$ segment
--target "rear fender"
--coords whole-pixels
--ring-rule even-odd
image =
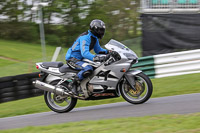
[[[47,83],[49,83],[55,80],[61,80],[61,78],[60,77],[49,74],[46,78],[45,81]]]

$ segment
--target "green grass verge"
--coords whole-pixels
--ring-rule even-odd
[[[35,63],[38,62],[42,62],[42,56],[41,45],[39,44],[33,44],[16,41],[0,40],[0,69],[4,71],[1,71],[0,73],[0,77],[16,75],[20,74],[29,73],[37,71],[37,69],[35,69]],[[56,46],[52,46],[46,45],[46,49],[47,61],[50,61],[56,48]],[[63,51],[65,55],[65,52],[68,50],[65,47]]]
[[[158,79],[152,79],[154,89],[152,97],[159,97],[176,95],[194,93],[200,93],[200,87],[199,76],[200,74],[189,74],[191,75],[186,75],[171,77],[162,78]],[[0,114],[0,118],[3,117],[13,116],[27,114],[43,112],[50,111],[50,110],[45,104],[43,99],[43,96],[42,96],[31,98],[4,103],[0,104],[0,109],[1,107]],[[76,107],[90,106],[95,105],[119,102],[126,101],[121,97],[119,98],[107,99],[103,100],[91,101],[85,101],[79,100],[77,105]]]
[[[0,59],[0,67],[11,65],[17,63],[14,61],[12,61],[4,59]]]
[[[21,61],[29,61],[35,59],[41,59],[42,55],[41,49],[41,45],[39,44],[34,44],[26,43],[18,41],[12,41],[4,40],[0,40],[0,48],[1,46],[0,52],[0,56],[1,56],[14,59]],[[51,46],[47,45],[46,48],[47,52],[47,56],[52,56],[54,51],[56,47],[55,46]]]
[[[152,116],[138,117],[120,118],[104,120],[87,121],[75,122],[54,125],[48,126],[30,127],[20,128],[21,129],[2,130],[1,133],[37,133],[35,132],[44,133],[62,133],[66,132],[77,133],[85,133],[83,132],[92,133],[135,133],[175,133],[173,132],[182,133],[199,133],[200,131],[200,113],[192,113],[194,114],[174,115],[158,115]]]

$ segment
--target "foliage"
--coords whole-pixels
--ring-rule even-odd
[[[46,37],[46,43],[50,45],[58,45],[56,46],[61,45],[61,43],[60,39],[57,35],[51,34],[47,34]]]
[[[22,40],[26,42],[39,42],[34,40],[38,40],[39,36],[38,31],[38,27],[37,25],[33,23],[17,22],[0,22],[0,38],[4,39],[13,40]]]
[[[127,0],[123,1],[117,0],[109,0],[105,1],[101,0],[63,0],[42,0],[49,3],[49,7],[43,7],[43,20],[45,25],[45,29],[46,39],[47,44],[57,45],[62,44],[60,45],[71,46],[76,38],[82,33],[89,29],[89,25],[92,19],[102,19],[106,24],[106,33],[104,39],[100,42],[104,44],[111,38],[121,41],[127,39],[138,37],[141,33],[138,30],[139,25],[138,21],[139,14],[137,11],[139,4],[139,0]],[[32,1],[26,0],[11,0],[7,1],[1,2],[0,11],[0,15],[6,16],[8,18],[0,20],[1,23],[0,28],[0,38],[33,42],[38,42],[41,40],[39,39],[38,12],[36,11],[32,11],[31,9],[35,4],[39,3],[39,0]]]

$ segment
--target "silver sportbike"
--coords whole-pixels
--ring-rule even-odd
[[[111,52],[107,55],[96,55],[99,56],[105,56],[105,62],[94,62],[87,59],[82,60],[92,66],[93,66],[94,70],[92,74],[88,77],[81,81],[79,85],[73,87],[77,87],[78,95],[73,95],[73,93],[70,93],[71,91],[67,86],[75,77],[79,71],[70,68],[67,64],[63,64],[62,62],[46,62],[36,63],[36,67],[40,70],[40,79],[33,82],[34,86],[37,88],[44,90],[44,98],[47,105],[50,109],[54,111],[59,113],[68,112],[74,108],[76,104],[78,99],[83,100],[96,100],[110,98],[114,98],[122,96],[127,102],[134,104],[140,104],[145,102],[151,97],[153,89],[152,82],[142,71],[138,70],[131,69],[132,65],[138,62],[138,58],[136,54],[130,49],[121,43],[115,40],[111,39],[105,46],[108,50],[116,52]]]

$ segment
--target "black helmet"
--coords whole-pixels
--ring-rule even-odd
[[[96,36],[101,39],[102,39],[105,33],[105,27],[106,29],[105,24],[103,21],[96,19],[94,20],[92,20],[90,24],[90,31]]]

